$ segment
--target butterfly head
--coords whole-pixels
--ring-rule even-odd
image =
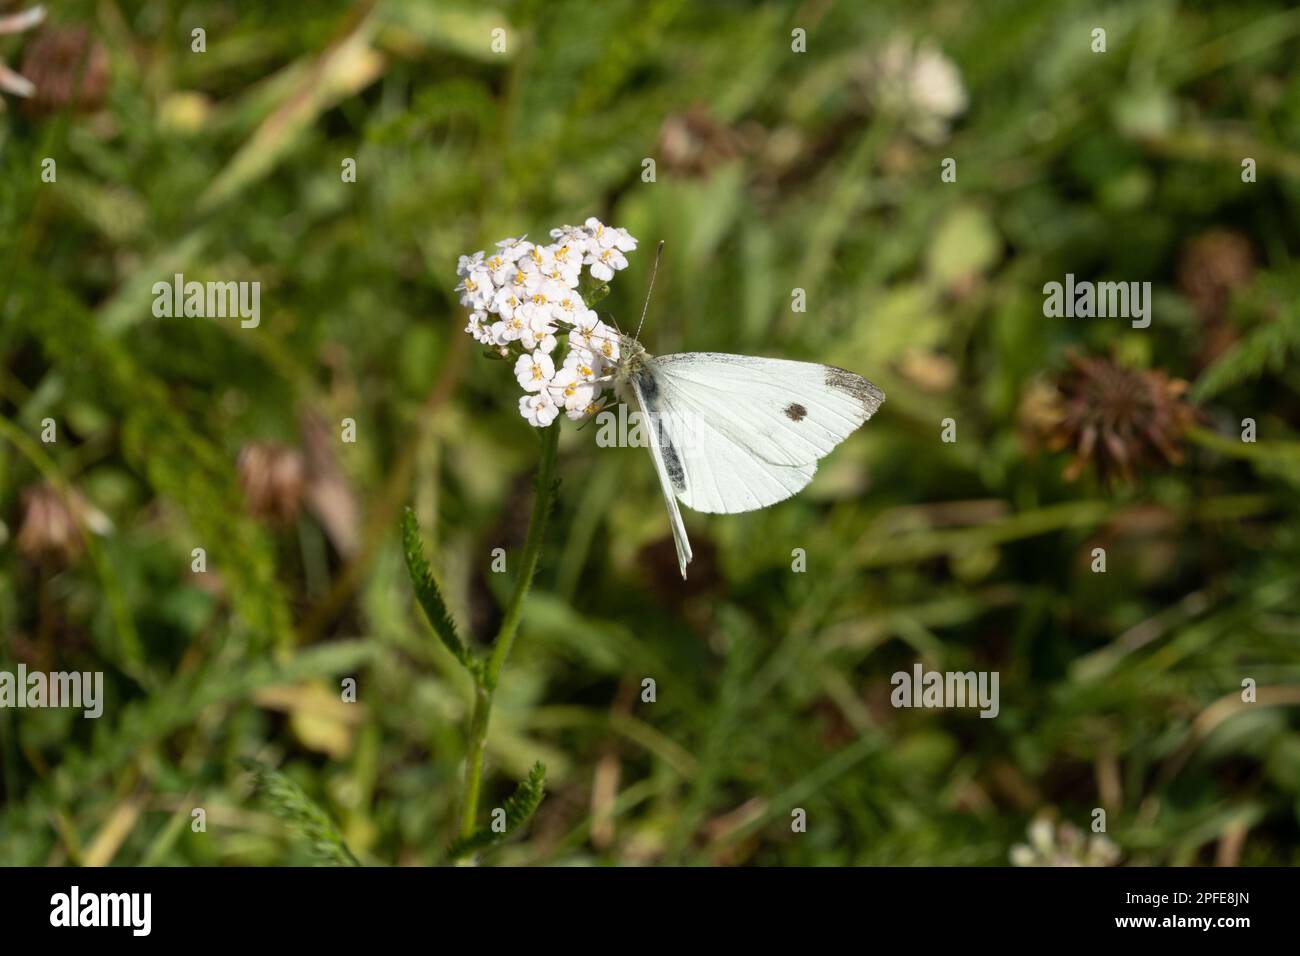
[[[611,370],[611,378],[616,391],[625,401],[630,393],[629,386],[630,380],[640,373],[649,354],[641,343],[634,336],[623,334],[619,336],[619,356],[615,361]]]
[[[619,349],[620,357],[617,364],[633,362],[640,363],[648,354],[645,348],[635,337],[622,333],[619,337]]]

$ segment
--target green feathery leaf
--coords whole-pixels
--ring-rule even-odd
[[[471,836],[456,840],[449,848],[448,855],[454,860],[472,853],[481,851],[502,842],[506,836],[523,826],[532,816],[545,796],[545,766],[540,762],[536,762],[525,780],[521,781],[512,795],[504,801],[505,824],[504,829],[498,833],[489,827],[476,830]]]
[[[338,866],[359,866],[358,861],[347,846],[330,816],[302,790],[299,785],[283,773],[255,760],[241,758],[240,765],[253,774],[255,779],[255,792],[264,799],[273,813],[287,824],[289,830],[309,843],[312,851],[322,864]]]
[[[402,541],[408,570],[416,596],[428,620],[444,644],[462,665],[474,673],[478,665],[458,635],[455,624],[439,590],[423,553],[418,522],[412,510],[407,506],[402,517]]]
[[[1241,309],[1257,314],[1261,319],[1227,350],[1200,376],[1193,389],[1193,398],[1198,401],[1206,401],[1231,388],[1269,373],[1278,374],[1284,372],[1300,352],[1300,314],[1289,305],[1300,291],[1300,276],[1289,274],[1282,277],[1271,276],[1260,280],[1250,294],[1244,297]]]

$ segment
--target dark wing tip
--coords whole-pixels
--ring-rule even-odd
[[[851,396],[862,406],[865,418],[870,418],[885,401],[885,395],[877,386],[858,374],[841,368],[826,366],[825,384],[829,387],[845,392]]]

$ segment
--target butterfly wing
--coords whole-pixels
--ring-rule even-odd
[[[736,513],[765,507],[796,494],[812,480],[817,462],[875,413],[885,399],[878,387],[853,372],[819,364],[716,353],[685,353],[648,358],[639,377],[641,394],[647,395],[661,440],[660,454],[674,494],[691,509],[711,513]]]
[[[684,524],[682,520],[675,493],[681,481],[681,462],[668,430],[663,427],[664,417],[659,404],[659,393],[653,376],[644,368],[631,378],[629,382],[646,424],[647,442],[661,486],[668,512],[682,577],[686,580],[686,567],[693,556]]]

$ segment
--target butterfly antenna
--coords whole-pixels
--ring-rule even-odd
[[[640,332],[645,320],[653,287],[664,245],[664,241],[660,240],[657,247],[656,254],[642,315],[635,334],[633,338],[639,340]]]

